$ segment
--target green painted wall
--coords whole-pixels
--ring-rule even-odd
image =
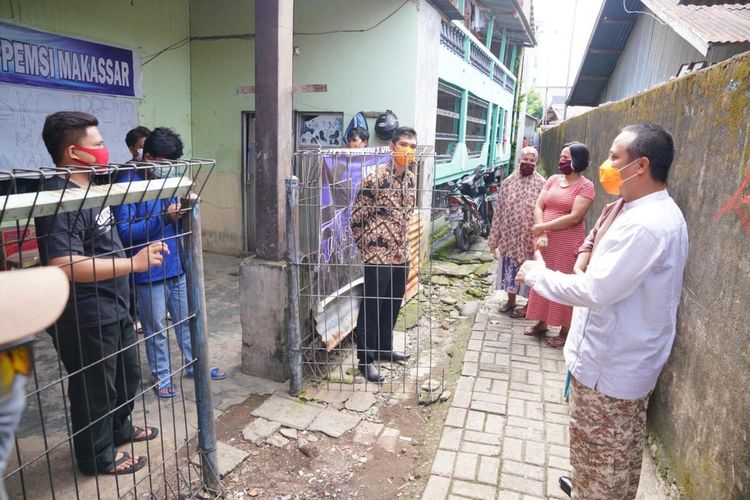
[[[375,29],[362,33],[337,33],[322,35],[295,35],[294,44],[301,52],[294,57],[294,84],[323,83],[329,85],[326,93],[304,93],[293,96],[295,109],[301,111],[344,111],[344,127],[357,111],[383,111],[390,108],[398,117],[402,125],[413,125],[415,114],[415,97],[417,73],[415,69],[418,41],[418,13],[414,4],[409,2],[394,15]],[[403,0],[349,0],[345,3],[338,0],[295,1],[294,25],[296,33],[317,33],[337,30],[370,28],[403,4]],[[376,139],[370,145],[384,144]]]
[[[253,94],[237,95],[237,87],[254,84],[255,41],[238,39],[212,41],[194,40],[191,44],[191,81],[192,124],[195,156],[216,159],[216,168],[203,192],[203,236],[206,247],[221,253],[238,254],[242,249],[242,152],[242,111],[254,110],[255,98]],[[254,2],[245,0],[190,0],[190,33],[193,37],[255,33]]]
[[[8,0],[0,4],[0,18],[43,30],[141,50],[142,59],[189,36],[189,13],[187,0],[161,0],[157,2],[135,1],[134,5],[122,0],[67,0],[63,1],[41,0]],[[139,100],[139,116],[141,124],[150,127],[165,125],[172,127],[183,136],[187,155],[192,151],[190,112],[190,45],[186,44],[179,49],[168,51],[142,69],[143,98]],[[114,138],[104,138],[110,142]]]

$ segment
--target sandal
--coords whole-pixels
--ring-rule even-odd
[[[525,328],[524,335],[529,336],[533,336],[541,334],[543,334],[549,331],[548,327],[544,329],[539,329],[534,326],[532,327]]]
[[[227,378],[227,374],[224,371],[217,367],[212,367],[210,370],[210,375],[212,380],[223,380]]]
[[[521,319],[525,318],[526,314],[526,308],[525,306],[514,310],[513,312],[509,314],[510,317],[514,319]]]
[[[177,394],[175,388],[170,384],[163,387],[155,387],[154,389],[156,393],[159,398],[167,399],[174,398]]]
[[[133,435],[132,442],[142,442],[151,440],[156,438],[159,433],[159,429],[155,427],[133,427]],[[141,437],[134,437],[139,435],[145,431],[145,435]]]
[[[129,467],[118,470],[119,466],[132,459],[129,453],[121,451],[122,455],[119,459],[116,459],[112,468],[102,473],[108,475],[122,475],[135,473],[146,465],[147,461],[146,457],[142,456],[138,456]]]
[[[515,304],[510,304],[507,302],[498,308],[499,313],[507,313],[514,310],[515,306]]]
[[[568,336],[560,336],[558,335],[557,337],[553,337],[545,339],[545,344],[550,347],[555,348],[559,348],[564,347],[567,337]]]

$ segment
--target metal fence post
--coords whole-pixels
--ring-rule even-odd
[[[208,331],[204,283],[201,228],[199,211],[201,202],[194,194],[189,200],[191,209],[188,216],[184,222],[187,226],[186,231],[189,235],[189,243],[185,258],[189,308],[193,315],[190,322],[192,353],[195,360],[193,367],[199,433],[198,438],[201,455],[201,468],[203,481],[207,489],[212,493],[221,493],[215,433],[209,357],[209,352],[207,339]]]
[[[288,302],[289,308],[288,331],[288,352],[290,372],[290,394],[297,395],[302,392],[302,363],[301,340],[299,309],[299,273],[297,249],[297,212],[299,192],[299,181],[297,177],[293,176],[285,179],[286,203],[286,230],[288,274]]]

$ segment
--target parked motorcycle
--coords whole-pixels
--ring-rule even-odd
[[[446,217],[454,234],[457,248],[462,251],[467,251],[477,235],[488,237],[494,212],[492,202],[496,199],[498,190],[497,178],[493,169],[480,168],[472,175],[465,176],[456,182],[450,183],[453,192],[447,196],[448,212]]]

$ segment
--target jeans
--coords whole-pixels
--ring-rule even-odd
[[[68,392],[75,454],[79,469],[86,474],[95,474],[108,470],[114,465],[115,447],[130,441],[133,436],[133,429],[130,418],[135,398],[140,382],[140,371],[135,332],[132,321],[129,317],[117,322],[97,326],[77,327],[73,325],[59,325],[48,330],[63,363],[69,375]]]
[[[409,267],[407,263],[399,265],[364,265],[364,295],[357,320],[356,333],[357,355],[360,363],[370,363],[381,354],[392,352],[392,334],[403,300]]]
[[[189,316],[186,279],[184,274],[180,276],[148,284],[136,284],[136,290],[139,320],[142,326],[145,339],[146,351],[150,372],[161,388],[165,388],[171,385],[171,366],[169,344],[167,337],[167,324],[166,315],[168,310],[171,316],[172,325],[175,331],[177,342],[183,356],[183,362],[180,366],[192,361],[191,341],[188,317]],[[190,364],[185,370],[186,375],[192,376],[193,368]]]

